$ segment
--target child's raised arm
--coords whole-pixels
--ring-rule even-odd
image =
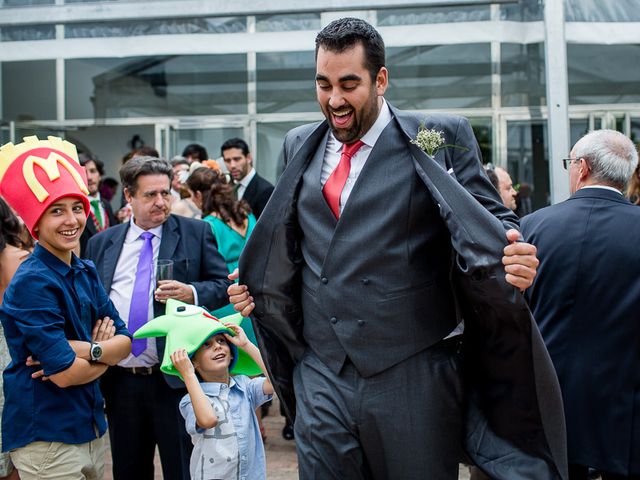
[[[183,378],[191,400],[196,419],[197,426],[204,429],[214,428],[217,425],[218,419],[209,400],[202,389],[197,377],[192,363],[185,349],[178,349],[170,355],[171,361]]]
[[[227,340],[243,350],[251,357],[261,370],[265,376],[265,380],[263,384],[263,393],[266,395],[272,395],[274,392],[273,386],[270,380],[263,360],[259,350],[254,344],[250,342],[243,329],[238,325],[231,323],[225,323],[225,326],[234,331],[235,336],[232,336],[225,334]]]

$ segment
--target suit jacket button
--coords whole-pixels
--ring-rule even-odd
[[[328,279],[325,277],[324,276],[321,280],[321,281],[323,284],[327,284],[328,283]]]
[[[363,278],[362,281],[363,285],[365,285],[365,286],[370,284],[370,280],[367,278]]]
[[[364,327],[365,321],[361,319],[360,319],[357,322],[358,326],[362,327],[363,325]]]
[[[332,324],[336,324],[338,320],[337,319],[336,317],[332,317],[331,316],[330,321]]]

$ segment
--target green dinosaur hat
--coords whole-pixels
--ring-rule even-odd
[[[162,372],[182,378],[173,365],[170,354],[183,347],[191,357],[207,339],[216,334],[223,333],[233,336],[234,332],[221,323],[232,323],[240,325],[244,319],[239,313],[225,317],[219,320],[201,307],[184,303],[173,299],[168,299],[166,305],[166,313],[150,321],[135,332],[134,338],[142,338],[166,336],[166,343],[162,363],[160,368]],[[262,373],[257,364],[243,351],[229,342],[233,358],[229,367],[230,373],[254,376]]]

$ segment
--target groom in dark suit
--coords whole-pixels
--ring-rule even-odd
[[[562,389],[567,427],[570,480],[586,480],[588,467],[596,468],[605,480],[640,479],[640,266],[638,259],[640,240],[640,208],[630,203],[622,194],[638,162],[638,154],[632,141],[621,133],[609,130],[597,130],[589,133],[579,140],[564,163],[569,172],[571,197],[566,201],[537,211],[522,219],[522,232],[526,239],[538,247],[541,261],[538,276],[526,294],[556,369]]]
[[[129,327],[135,332],[134,322],[145,322],[164,313],[164,304],[169,297],[213,310],[227,304],[226,291],[228,284],[226,264],[218,252],[210,226],[204,222],[170,214],[172,166],[168,162],[151,157],[134,157],[119,170],[126,200],[130,203],[133,214],[130,222],[111,228],[92,237],[88,244],[87,257],[93,260],[112,301]],[[140,344],[132,349],[132,353],[104,376],[101,383],[105,398],[113,462],[113,480],[152,480],[154,476],[153,456],[157,444],[165,479],[188,480],[191,443],[177,406],[186,389],[178,378],[163,375],[158,368],[164,354],[164,337],[134,341]],[[156,286],[154,267],[158,259],[173,260],[173,279]]]
[[[459,299],[452,287],[454,268],[473,269],[474,284],[485,284],[499,277],[515,300],[522,297],[507,281],[523,290],[531,284],[537,263],[534,246],[522,243],[507,244],[506,231],[517,226],[517,217],[503,205],[482,169],[479,150],[467,120],[451,115],[423,117],[398,111],[382,98],[388,85],[384,44],[378,32],[364,21],[347,17],[330,23],[316,38],[316,92],[326,121],[297,128],[287,134],[284,145],[286,168],[240,259],[240,284],[229,287],[230,299],[245,316],[251,311],[259,342],[272,378],[294,421],[301,479],[457,478],[463,436],[464,396],[460,362],[462,321]],[[536,427],[534,436],[511,435],[528,450],[517,455],[511,444],[496,442],[488,470],[498,478],[562,478],[562,459],[548,453],[543,431]],[[410,142],[422,122],[437,140],[456,147],[436,149],[428,156]],[[498,248],[484,250],[474,222],[481,222],[484,214],[498,231]],[[536,403],[529,403],[534,396],[525,394],[518,408],[530,424],[538,424]],[[463,240],[474,264],[465,264],[451,249]],[[479,423],[472,433],[480,444],[489,428]],[[452,195],[443,197],[431,181],[437,177]],[[510,417],[509,433],[517,432],[521,421]],[[508,232],[511,242],[518,238],[518,231]],[[463,207],[450,208],[461,197]],[[520,325],[530,326],[528,315]],[[505,465],[515,466],[507,475]],[[486,288],[486,296],[497,292]]]

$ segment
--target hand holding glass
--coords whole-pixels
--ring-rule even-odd
[[[161,259],[157,261],[156,270],[156,281],[159,283],[164,280],[173,280],[173,260],[167,260]]]

